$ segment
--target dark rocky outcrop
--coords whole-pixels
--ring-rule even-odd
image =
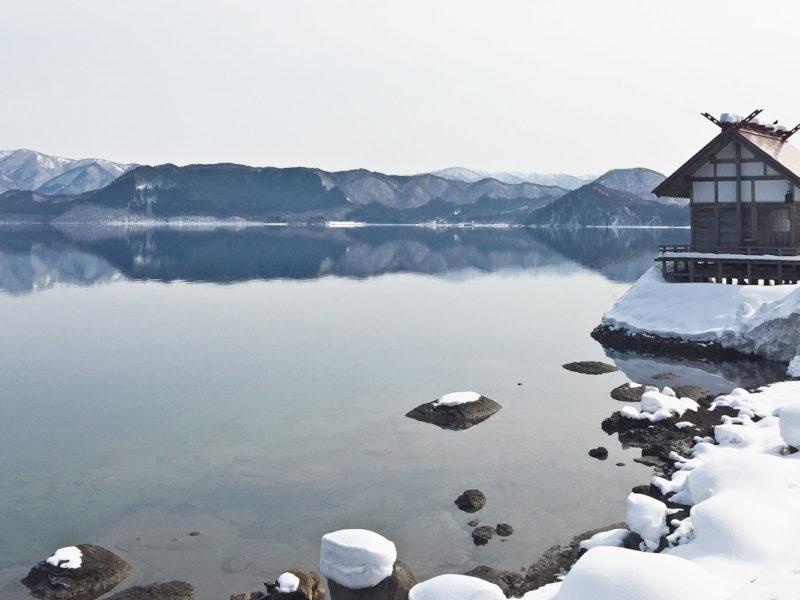
[[[486,545],[489,541],[496,533],[495,528],[490,526],[485,525],[475,528],[472,532],[472,537],[473,541],[476,546],[481,545]]]
[[[32,596],[45,600],[66,600],[71,599],[92,600],[110,591],[130,573],[130,565],[114,553],[100,546],[89,544],[81,544],[77,546],[82,554],[82,565],[76,569],[55,567],[43,561],[34,566],[21,582],[29,589]]]
[[[325,600],[326,592],[321,576],[315,571],[306,572],[298,569],[291,569],[287,571],[299,578],[299,583],[297,591],[289,593],[283,593],[278,590],[276,583],[265,583],[269,600]]]
[[[503,537],[507,537],[513,535],[513,527],[509,524],[505,523],[501,523],[496,525],[496,532],[498,536]]]
[[[686,397],[697,401],[704,397],[709,396],[710,392],[705,388],[699,386],[689,385],[683,386],[676,386],[672,388],[676,395],[681,398]]]
[[[562,365],[563,368],[570,371],[585,374],[596,375],[619,371],[618,367],[605,363],[597,361],[582,361],[580,362],[573,362]]]
[[[601,446],[596,448],[591,449],[588,451],[588,455],[593,458],[603,461],[607,459],[609,454],[607,448]]]
[[[465,512],[472,513],[476,512],[484,506],[486,502],[486,497],[479,489],[470,489],[464,491],[454,502],[459,509]]]
[[[181,581],[172,581],[164,583],[156,583],[149,585],[132,587],[114,594],[105,600],[194,600],[194,591],[192,586],[188,583]]]
[[[330,590],[331,600],[407,600],[410,589],[418,582],[407,565],[401,561],[395,561],[392,574],[373,587],[355,590],[347,588],[329,579],[328,582]],[[282,599],[289,598],[283,594]]]
[[[688,359],[704,358],[718,360],[737,360],[752,357],[736,350],[724,347],[716,341],[691,341],[676,337],[666,337],[645,333],[636,333],[620,328],[615,328],[605,325],[599,325],[591,332],[591,336],[605,347],[625,351],[633,351],[640,354],[648,354],[671,358]]]
[[[466,429],[486,420],[502,408],[500,404],[484,396],[480,396],[478,400],[453,406],[437,405],[433,402],[426,403],[418,406],[406,414],[406,417],[440,426],[447,429]]]

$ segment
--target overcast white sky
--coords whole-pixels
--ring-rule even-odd
[[[748,2],[708,0],[493,0],[404,0],[400,1],[288,0],[3,0],[0,5],[0,149],[28,148],[70,158],[97,157],[144,164],[234,162],[263,166],[311,166],[334,170],[363,167],[390,173],[423,172],[456,165],[488,170],[599,173],[615,167],[647,166],[668,173],[715,134],[716,128],[699,116],[700,111],[747,113],[756,107],[790,127],[800,120],[797,29],[800,24],[800,3],[795,0]]]

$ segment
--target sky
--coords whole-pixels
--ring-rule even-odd
[[[750,2],[707,0],[484,0],[167,0],[3,0],[0,5],[0,149],[27,148],[70,158],[91,157],[144,164],[233,162],[259,166],[306,166],[334,170],[363,168],[400,175],[460,166],[482,170],[598,174],[615,167],[649,167],[669,174],[713,136],[717,128],[700,116],[701,111],[749,113],[754,107],[791,128],[800,120],[800,87],[795,29],[800,20],[800,3],[793,0]]]

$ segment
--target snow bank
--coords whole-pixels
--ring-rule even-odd
[[[397,557],[396,547],[391,541],[372,531],[360,529],[345,529],[323,535],[321,542],[320,570],[325,576],[350,589],[361,589],[375,586],[391,574]]]
[[[47,559],[47,564],[61,568],[74,569],[80,568],[82,564],[82,552],[78,547],[74,546],[59,548],[54,554]]]
[[[286,594],[296,592],[298,589],[300,582],[299,578],[295,575],[289,572],[285,572],[279,576],[276,582],[278,591]]]
[[[434,402],[434,406],[456,406],[479,400],[480,394],[470,391],[465,391],[463,392],[455,392],[443,395]]]
[[[715,440],[699,442],[670,479],[655,477],[652,482],[676,502],[691,506],[690,516],[679,523],[675,532],[667,538],[672,546],[660,553],[647,553],[600,545],[589,550],[576,564],[562,582],[523,597],[527,600],[558,600],[710,599],[747,600],[796,597],[800,550],[800,453],[787,454],[784,447],[800,431],[800,382],[791,381],[767,386],[754,393],[739,389],[716,399],[714,405],[738,409],[738,416],[725,418],[715,429]],[[669,511],[663,503],[647,496],[632,493],[628,498],[628,526],[639,533],[651,550],[666,531],[665,522]]]
[[[410,591],[408,596],[409,600],[507,600],[500,587],[485,580],[465,575],[445,574],[417,584]]]
[[[654,554],[613,547],[599,547],[590,550],[578,561],[564,580],[553,600],[720,600],[724,597],[719,588],[719,581],[710,573],[688,560],[663,554]]]
[[[662,279],[660,267],[652,267],[631,287],[603,317],[602,324],[613,329],[624,329],[637,333],[649,333],[664,337],[675,337],[698,342],[719,342],[722,346],[788,363],[796,354],[800,340],[800,285],[759,286],[755,285],[725,285],[713,283],[667,283]]]

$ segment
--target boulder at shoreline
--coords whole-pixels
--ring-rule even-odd
[[[563,364],[562,367],[567,370],[578,373],[585,374],[596,375],[614,372],[619,370],[617,366],[597,361],[582,361]]]
[[[21,582],[29,589],[32,596],[44,600],[69,600],[76,597],[82,600],[92,600],[110,591],[130,573],[131,567],[127,562],[112,552],[100,546],[89,544],[81,544],[71,548],[78,548],[80,557],[79,566],[71,567],[62,562],[60,567],[57,561],[45,560],[35,565]]]

